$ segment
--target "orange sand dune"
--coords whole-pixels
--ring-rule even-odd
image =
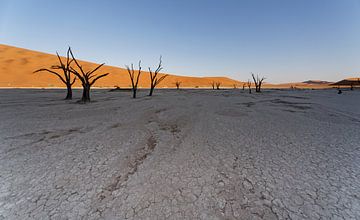
[[[36,73],[32,72],[40,68],[48,68],[52,65],[59,64],[56,55],[49,54],[11,46],[0,44],[0,87],[35,87],[39,88],[64,87],[63,83],[56,76],[46,72]],[[181,87],[188,88],[210,88],[212,82],[221,82],[221,87],[233,88],[235,84],[237,88],[242,88],[244,82],[238,81],[225,77],[190,77],[170,74],[158,87],[167,88],[174,88],[176,80],[181,82]],[[94,87],[112,87],[116,86],[125,87],[131,87],[131,83],[126,69],[112,66],[103,66],[98,73],[111,73],[110,75],[97,81]],[[329,84],[320,84],[315,81],[309,81],[308,83],[302,82],[276,84],[264,83],[263,88],[278,88],[287,89],[292,87],[301,88],[310,88],[319,89],[332,87]],[[149,73],[144,71],[141,77],[139,84],[139,88],[148,88],[150,83],[149,80]],[[86,71],[94,68],[99,64],[83,61],[80,62],[84,67]],[[75,85],[75,87],[81,87],[79,80]]]
[[[61,81],[54,75],[46,72],[34,73],[32,72],[40,68],[48,68],[52,65],[58,64],[57,56],[35,51],[0,44],[0,87],[64,87]],[[235,84],[239,86],[243,83],[224,77],[189,77],[173,75],[169,75],[158,87],[175,87],[175,81],[181,81],[181,87],[210,87],[212,81],[221,82],[221,87],[231,87]],[[131,83],[126,69],[110,66],[103,66],[98,73],[110,72],[110,75],[97,81],[95,84],[96,87],[112,87],[116,86],[125,87],[130,87]],[[143,72],[139,83],[139,87],[145,88],[149,87],[149,72]],[[81,62],[85,70],[95,68],[98,64],[82,61]],[[79,82],[75,84],[76,88],[81,86]]]
[[[296,82],[292,82],[294,83],[290,83],[274,84],[264,84],[264,88],[274,88],[285,89],[294,88],[311,89],[320,89],[331,88],[330,84],[314,84],[310,83]]]

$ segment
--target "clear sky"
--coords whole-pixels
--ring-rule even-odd
[[[51,53],[57,51],[64,53],[68,45],[72,46],[78,58],[122,67],[126,64],[143,60],[144,67],[156,65],[161,54],[163,58],[165,72],[182,75],[203,76],[226,76],[240,80],[247,80],[251,72],[263,74],[269,82],[301,81],[310,79],[337,80],[347,77],[360,75],[360,0],[149,0],[32,0],[0,0],[0,43]]]

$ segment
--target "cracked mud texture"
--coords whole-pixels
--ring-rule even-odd
[[[57,90],[0,90],[0,219],[360,219],[360,91],[351,91],[338,95],[335,90],[313,91],[265,91],[261,94],[249,94],[240,90],[222,90],[218,91],[202,90],[157,90],[154,97],[146,97],[146,91],[140,91],[138,99],[132,100],[129,93],[110,93],[105,90],[94,90],[92,96],[95,102],[84,105],[62,100],[65,91]],[[74,97],[80,97],[80,91],[75,91]]]

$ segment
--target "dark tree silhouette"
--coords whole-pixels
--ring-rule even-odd
[[[128,72],[129,76],[131,80],[132,90],[133,94],[133,98],[136,98],[137,91],[139,79],[140,79],[141,71],[141,61],[139,61],[139,68],[137,73],[135,76],[135,71],[132,63],[131,66],[131,70],[129,66],[126,66],[126,68]]]
[[[248,80],[247,85],[249,90],[249,94],[251,94],[251,82],[252,81]]]
[[[216,89],[219,90],[220,88],[221,82],[216,82],[215,85],[216,85]]]
[[[177,89],[179,90],[180,86],[182,82],[180,81],[176,81],[175,84]]]
[[[213,90],[215,90],[215,84],[217,84],[213,81],[212,80],[211,85]]]
[[[168,76],[168,74],[165,74],[159,77],[158,76],[159,72],[163,69],[162,66],[162,58],[160,55],[160,60],[157,69],[153,73],[150,67],[148,68],[149,70],[151,84],[150,85],[150,91],[149,96],[152,96],[154,90],[156,86]]]
[[[71,50],[71,48],[69,48],[70,53],[75,63],[78,68],[78,70],[72,67],[70,67],[70,71],[78,77],[82,83],[83,88],[83,92],[81,101],[85,103],[90,101],[90,91],[91,87],[97,80],[106,76],[110,74],[108,73],[107,73],[99,75],[93,74],[102,67],[105,63],[103,63],[98,66],[94,69],[90,71],[85,72],[83,68],[75,58]]]
[[[64,64],[61,58],[57,52],[56,53],[59,61],[59,65],[52,65],[50,69],[44,68],[39,69],[33,72],[35,73],[43,71],[46,71],[55,75],[58,76],[61,81],[66,85],[67,89],[67,94],[65,98],[67,100],[71,100],[72,98],[72,86],[75,82],[76,80],[75,76],[72,80],[71,77],[71,75],[70,66],[73,61],[74,60],[70,59],[70,46],[67,52],[67,54],[66,63]],[[63,76],[56,72],[53,70],[62,70],[63,74]]]
[[[255,75],[252,73],[251,72],[253,80],[256,88],[256,92],[261,92],[261,88],[263,81],[264,80],[266,79],[263,77],[261,78],[257,75],[255,79]]]

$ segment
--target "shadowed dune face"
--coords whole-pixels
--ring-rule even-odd
[[[44,72],[35,74],[32,72],[40,68],[49,68],[51,65],[58,64],[57,56],[53,55],[24,49],[0,44],[0,87],[64,87],[61,81],[55,76]],[[181,87],[210,87],[212,81],[220,81],[222,87],[231,87],[235,84],[239,86],[243,84],[241,82],[224,77],[189,77],[170,75],[157,87],[168,87],[175,88],[175,82],[180,81],[181,83]],[[99,73],[103,73],[110,72],[110,75],[96,82],[95,87],[112,87],[116,86],[125,87],[131,87],[131,82],[128,76],[126,69],[109,66],[105,66],[100,69]],[[143,72],[139,84],[139,88],[148,88],[150,84],[148,72]],[[98,64],[82,61],[81,62],[86,70],[95,68]],[[76,82],[74,86],[81,87],[80,82]]]

